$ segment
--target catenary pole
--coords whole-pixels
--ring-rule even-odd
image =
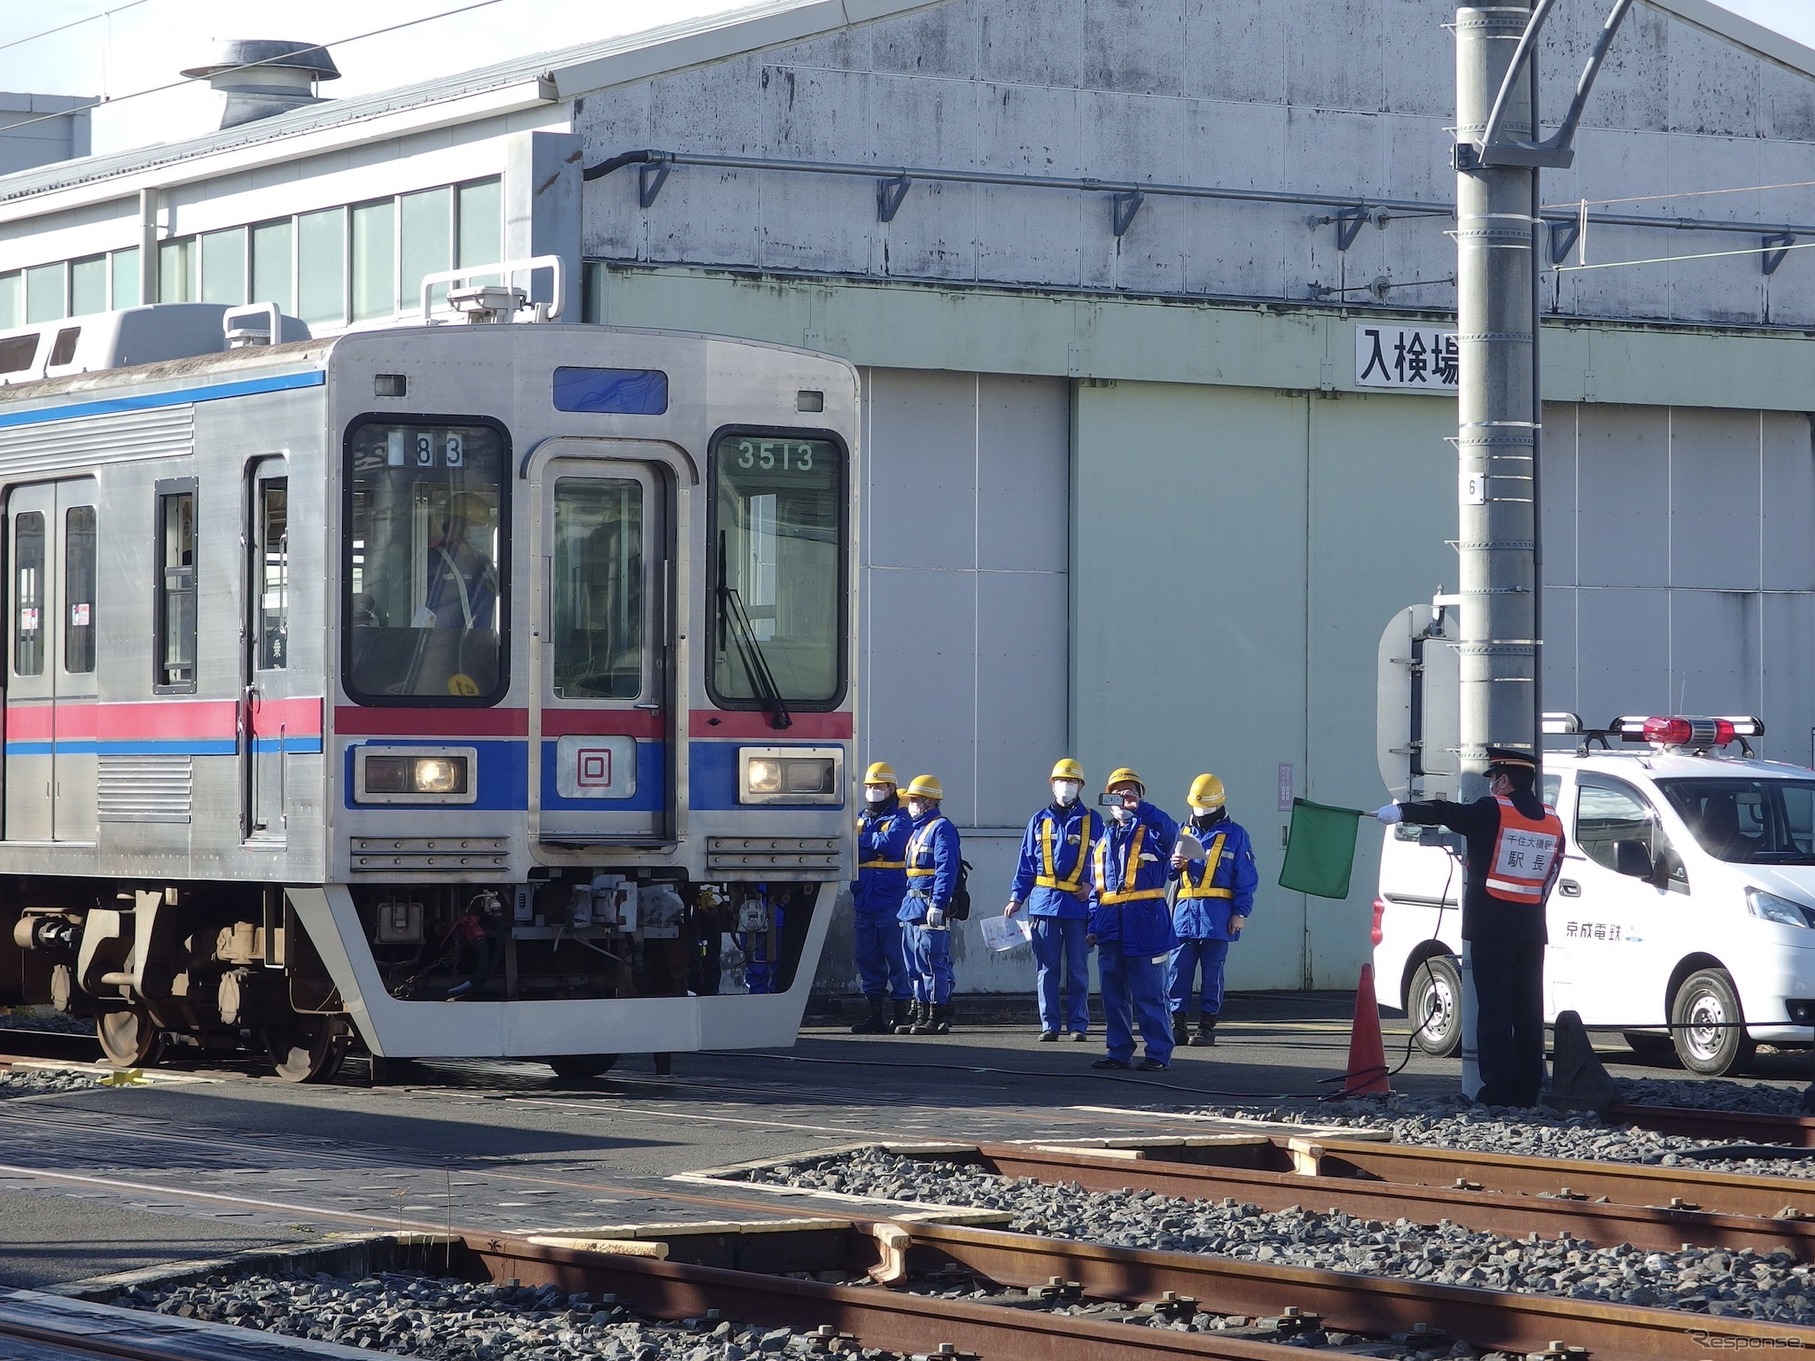
[[[1485,749],[1489,744],[1538,750],[1537,679],[1537,339],[1534,309],[1536,166],[1492,164],[1457,154],[1459,380],[1458,417],[1460,759],[1462,799],[1484,793]],[[1489,118],[1504,85],[1507,93],[1498,131],[1522,142],[1536,141],[1532,102],[1535,79],[1505,81],[1532,14],[1522,1],[1496,7],[1459,7],[1456,22],[1458,149],[1487,142]],[[1463,1092],[1473,1097],[1482,1088],[1474,1039],[1474,981],[1466,942],[1463,966]]]

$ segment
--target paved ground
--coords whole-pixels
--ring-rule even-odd
[[[629,1056],[606,1078],[563,1085],[537,1063],[485,1062],[418,1065],[399,1086],[373,1088],[356,1060],[329,1086],[298,1087],[253,1077],[254,1067],[175,1070],[185,1081],[0,1101],[0,1285],[44,1285],[165,1262],[399,1226],[523,1231],[584,1228],[643,1220],[725,1218],[703,1188],[665,1181],[675,1173],[850,1142],[1049,1138],[1188,1131],[1178,1112],[1205,1105],[1290,1103],[1310,1108],[1339,1087],[1349,1044],[1351,997],[1331,994],[1271,994],[1233,999],[1214,1048],[1180,1050],[1169,1073],[1095,1073],[1100,1044],[1040,1044],[1031,1025],[970,1026],[944,1038],[854,1037],[840,1029],[810,1028],[791,1051],[674,1056],[671,1076],[656,1077],[649,1056]],[[1427,1094],[1454,1090],[1458,1068],[1415,1051],[1392,1080],[1396,1090]],[[1764,1076],[1806,1082],[1806,1056],[1764,1061]],[[1398,1067],[1407,1050],[1403,1026],[1387,1022],[1388,1066]],[[1676,1069],[1632,1064],[1613,1071],[1681,1075]]]

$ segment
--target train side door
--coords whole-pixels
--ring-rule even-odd
[[[539,448],[534,488],[538,510],[536,642],[540,651],[538,824],[540,839],[550,842],[655,844],[674,840],[673,587],[671,481],[660,464],[635,460],[635,445],[561,438]]]
[[[91,842],[96,838],[97,691],[96,662],[97,497],[95,481],[86,478],[19,489],[7,499],[7,530],[9,551],[5,787],[5,835],[8,840]]]
[[[243,539],[248,576],[244,597],[246,616],[241,628],[245,646],[244,676],[238,727],[243,775],[243,836],[248,843],[283,844],[287,833],[285,759],[300,743],[319,740],[319,719],[311,725],[292,703],[289,658],[290,602],[287,463],[274,457],[251,464]]]

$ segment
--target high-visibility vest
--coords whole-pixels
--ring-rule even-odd
[[[1527,818],[1506,797],[1495,797],[1500,810],[1500,824],[1484,883],[1488,896],[1514,904],[1541,906],[1562,845],[1563,827],[1556,813],[1547,808],[1539,818]]]
[[[1211,883],[1220,862],[1222,848],[1227,836],[1227,832],[1218,832],[1205,854],[1205,869],[1200,879],[1193,881],[1188,862],[1181,872],[1180,888],[1177,896],[1179,900],[1198,899],[1233,899],[1235,890],[1230,887],[1212,887]]]
[[[1075,894],[1080,891],[1087,857],[1094,834],[1095,814],[1087,809],[1084,813],[1077,856],[1069,876],[1061,878],[1055,870],[1055,841],[1056,819],[1049,817],[1043,819],[1041,832],[1042,872],[1034,877],[1036,886]]]
[[[858,869],[871,869],[888,870],[905,869],[906,861],[877,860],[859,861]],[[857,824],[858,832],[862,832],[865,822],[873,819],[860,818]],[[893,811],[882,816],[894,816]]]
[[[936,864],[921,867],[916,863],[923,854],[930,854],[932,847],[932,835],[941,822],[948,821],[943,816],[931,820],[912,837],[906,852],[907,875],[910,879],[933,877],[937,872]]]
[[[1138,873],[1141,848],[1147,829],[1144,825],[1137,828],[1124,855],[1118,880],[1121,887],[1114,890],[1107,889],[1111,836],[1106,833],[1097,842],[1096,876],[1099,902],[1106,905],[1146,899],[1163,899],[1166,891],[1162,886],[1148,889],[1128,889]]]

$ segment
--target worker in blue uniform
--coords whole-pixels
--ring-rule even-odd
[[[1227,816],[1225,787],[1215,774],[1201,774],[1192,782],[1187,799],[1193,815],[1182,831],[1197,839],[1205,854],[1189,860],[1175,849],[1169,865],[1177,880],[1172,919],[1178,942],[1171,956],[1169,993],[1175,1044],[1212,1045],[1224,994],[1224,968],[1229,945],[1238,938],[1251,913],[1258,876],[1248,832]],[[1199,1018],[1195,1040],[1188,1031],[1188,1013],[1193,990],[1198,992]]]
[[[870,764],[863,779],[865,804],[857,823],[858,877],[851,885],[855,935],[855,960],[868,1015],[850,1028],[854,1034],[883,1034],[908,1021],[910,990],[899,913],[907,888],[905,853],[911,829],[909,815],[899,801],[896,772],[885,762]]]
[[[1167,991],[1168,964],[1175,939],[1166,899],[1170,857],[1178,837],[1178,825],[1164,812],[1144,799],[1144,783],[1133,769],[1120,768],[1111,773],[1100,801],[1110,808],[1111,822],[1096,843],[1092,865],[1092,888],[1086,940],[1096,947],[1106,1025],[1107,1055],[1092,1064],[1098,1069],[1166,1070],[1174,1045]],[[1138,1065],[1133,1064],[1134,1026],[1138,1022],[1146,1051]]]
[[[1074,1041],[1084,1041],[1088,1028],[1089,977],[1086,938],[1091,848],[1103,829],[1102,818],[1079,800],[1085,781],[1082,765],[1069,757],[1056,762],[1049,777],[1053,803],[1036,813],[1027,826],[1005,916],[1027,909],[1035,963],[1041,1042],[1057,1041],[1062,1024]],[[1065,1010],[1060,1010],[1061,970],[1063,975]]]
[[[905,854],[907,890],[899,909],[908,968],[913,989],[911,1022],[896,1028],[896,1033],[945,1034],[951,1030],[953,1006],[950,1000],[954,984],[950,952],[950,928],[947,916],[957,887],[961,860],[959,835],[953,823],[941,813],[942,785],[933,775],[918,775],[904,790],[912,827]]]

